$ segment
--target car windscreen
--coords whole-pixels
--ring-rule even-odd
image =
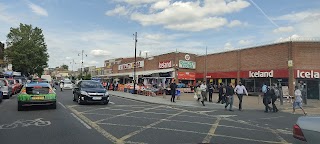
[[[37,95],[44,94],[48,94],[49,93],[49,89],[51,88],[47,87],[35,86],[33,87],[26,87],[26,93],[28,94]]]
[[[84,88],[103,88],[102,84],[98,83],[100,82],[87,81],[83,81],[82,83],[81,81],[81,87]]]

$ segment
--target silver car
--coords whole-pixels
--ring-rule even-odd
[[[319,144],[320,142],[320,115],[316,116],[303,116],[298,118],[297,122],[293,127],[293,137],[297,139],[301,142],[303,141],[309,144]]]
[[[12,92],[12,87],[7,79],[3,78],[0,78],[0,87],[1,85],[0,91],[4,92],[3,93],[3,98],[6,98],[7,99],[11,97],[13,93]]]

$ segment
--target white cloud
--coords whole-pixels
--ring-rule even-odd
[[[252,41],[250,40],[241,40],[237,43],[240,45],[248,45],[252,44]]]
[[[231,21],[228,25],[228,27],[233,27],[242,25],[242,22],[238,20],[235,20]]]
[[[292,13],[280,16],[273,18],[273,20],[281,20],[297,22],[300,21],[305,21],[309,20],[320,19],[320,11],[316,10],[318,11],[303,11],[295,13]]]
[[[66,60],[71,60],[73,58],[66,56],[68,57],[65,57]]]
[[[17,25],[19,22],[17,18],[17,17],[14,16],[8,12],[7,13],[8,7],[8,6],[2,3],[0,3],[0,21],[4,22],[8,24],[15,25]]]
[[[122,6],[118,5],[112,10],[110,10],[105,13],[107,16],[122,15],[127,15],[128,13],[128,12],[125,6]]]
[[[234,49],[233,45],[229,42],[227,42],[226,44],[225,42],[224,49],[227,50],[233,50]]]
[[[47,10],[46,10],[43,8],[35,4],[30,2],[28,5],[35,14],[42,16],[48,16],[48,14]]]
[[[91,50],[90,54],[94,56],[107,56],[111,54],[111,52],[104,50],[98,49],[94,49],[96,50]]]
[[[161,0],[155,3],[151,6],[151,9],[156,10],[162,10],[166,8],[170,5],[170,0]]]
[[[291,26],[287,26],[289,27],[280,27],[276,29],[273,30],[274,33],[286,33],[294,31],[294,28]]]
[[[293,35],[292,35],[288,37],[285,38],[281,37],[277,40],[274,42],[282,42],[287,41],[300,40],[298,39],[302,37],[296,34]]]
[[[131,8],[136,9],[130,15],[131,20],[137,21],[144,26],[156,25],[160,25],[168,29],[178,30],[185,31],[200,31],[210,29],[216,29],[224,26],[228,26],[232,27],[237,26],[242,24],[239,20],[235,20],[228,23],[228,21],[223,15],[237,12],[249,6],[251,4],[246,1],[242,0],[232,1],[218,0],[214,0],[194,1],[188,1],[190,2],[182,1],[176,1],[171,3],[167,0],[159,0],[161,1],[153,0],[146,1],[142,0],[144,1],[139,1],[139,4],[148,2],[150,4],[149,8],[151,9],[150,12],[144,12],[142,7],[137,7],[134,8],[129,6],[129,10]],[[133,3],[137,4],[139,0],[134,0],[129,2],[129,0],[121,0],[131,4]],[[117,7],[115,9],[110,11],[109,14],[117,14],[111,11],[116,11]],[[155,12],[152,10],[158,10]]]

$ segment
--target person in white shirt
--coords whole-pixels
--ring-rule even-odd
[[[293,114],[295,114],[295,111],[296,107],[299,107],[303,112],[305,116],[307,114],[302,107],[302,93],[300,89],[299,90],[299,86],[296,86],[295,89],[296,89],[294,95],[295,93],[295,101],[293,103]]]
[[[202,82],[202,84],[200,86],[201,93],[202,97],[203,98],[201,102],[202,102],[203,106],[205,106],[204,101],[206,100],[207,90],[206,82]]]
[[[243,96],[245,93],[248,97],[248,93],[244,85],[243,86],[241,82],[239,82],[239,83],[235,88],[234,90],[238,97],[239,101],[239,111],[243,110],[242,109],[242,102]]]

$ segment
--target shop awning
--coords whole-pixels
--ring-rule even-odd
[[[163,69],[155,70],[145,71],[141,71],[137,72],[137,75],[149,75],[157,73],[165,73],[174,71],[174,69],[172,68],[168,69]]]

